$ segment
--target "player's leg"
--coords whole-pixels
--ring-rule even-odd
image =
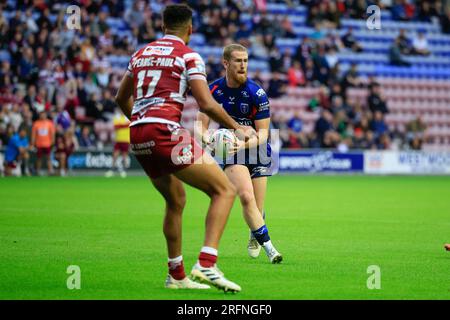
[[[165,286],[172,289],[184,288],[191,289],[208,289],[209,287],[192,281],[187,278],[184,269],[182,254],[182,215],[186,200],[185,190],[180,180],[172,175],[167,175],[160,178],[155,178],[151,179],[153,184],[164,198],[166,203],[165,214],[163,226],[163,231],[166,239],[168,254],[168,261],[169,273],[166,279]]]
[[[264,202],[266,193],[267,177],[259,177],[251,180],[254,192],[256,204],[259,211],[262,216],[265,224]],[[258,242],[250,229],[250,234],[248,243],[247,248],[249,256],[255,258],[259,256],[261,248],[261,246]]]
[[[59,172],[60,176],[65,176],[66,174],[66,169],[65,171],[66,165],[66,156],[65,152],[59,152]]]
[[[128,150],[125,150],[125,149],[121,151],[121,159],[120,174],[122,178],[125,178],[126,176],[126,170],[128,163]]]
[[[110,170],[108,170],[105,174],[105,176],[109,178],[114,176],[114,171],[116,167],[117,159],[119,155],[119,151],[120,150],[116,149],[116,145],[114,146],[113,155],[112,166]]]
[[[5,162],[4,168],[4,172],[5,176],[11,176],[12,172],[12,170],[11,163]]]
[[[29,157],[29,153],[25,150],[21,150],[19,154],[19,158],[20,162],[22,175],[27,176],[29,176],[30,175],[28,165]]]
[[[42,152],[40,148],[38,148],[37,151],[36,157],[36,161],[35,165],[36,175],[40,176],[41,175],[42,157]]]
[[[252,183],[254,191],[256,203],[258,208],[262,215],[265,224],[266,222],[266,213],[264,207],[267,188],[267,176],[261,176],[258,174],[252,175]],[[274,263],[280,263],[283,259],[281,255],[274,247],[270,254],[272,258],[270,259]]]
[[[243,209],[243,215],[245,220],[247,224],[251,230],[256,230],[262,227],[264,223],[262,216],[257,206],[252,183],[250,175],[248,170],[246,166],[240,165],[232,165],[225,168],[225,172],[227,176],[235,187]]]
[[[47,167],[48,175],[52,175],[53,173],[53,168],[51,156],[51,150],[50,147],[47,151],[46,149],[46,155]]]
[[[265,219],[265,215],[264,206],[265,199],[267,187],[267,177],[263,176],[264,177],[253,178],[252,181],[253,188],[255,196],[256,204],[263,217],[263,219]]]
[[[226,279],[223,274],[216,266],[219,242],[222,235],[235,198],[235,189],[221,169],[214,161],[209,154],[205,153],[196,160],[195,164],[177,172],[174,175],[184,182],[206,193],[210,198],[210,204],[206,218],[206,228],[203,248],[201,250],[198,261],[194,266],[191,275],[196,279],[207,282],[225,291],[241,291],[240,286]]]
[[[256,258],[259,254],[260,249],[259,245],[263,247],[269,259],[272,263],[278,263],[282,261],[282,256],[274,247],[270,239],[269,233],[261,212],[257,205],[255,192],[249,170],[245,165],[233,165],[226,168],[225,171],[230,180],[237,189],[237,192],[243,208],[244,217],[251,231],[252,236],[257,241],[250,239],[251,248],[248,245],[248,252],[251,257]]]

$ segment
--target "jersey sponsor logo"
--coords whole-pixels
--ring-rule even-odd
[[[222,96],[223,95],[223,91],[219,89],[219,90],[216,91],[218,96]]]
[[[269,109],[269,103],[270,102],[266,101],[261,103],[260,102],[258,110],[260,111],[264,111]]]
[[[241,113],[245,114],[249,112],[249,105],[245,103],[241,103],[240,108]]]
[[[253,121],[249,119],[245,118],[241,118],[232,116],[232,117],[238,124],[248,126],[253,126]]]
[[[234,100],[236,98],[233,96],[229,96],[229,104],[234,104]]]
[[[150,57],[148,58],[139,58],[135,60],[134,60],[132,64],[133,68],[142,67],[149,67],[147,66],[154,67],[154,66],[161,67],[173,67],[174,62],[173,58]]]
[[[241,91],[242,96],[246,98],[250,97],[249,96],[248,92],[244,90],[245,91]]]
[[[174,49],[174,47],[155,46],[150,46],[146,47],[142,54],[143,55],[170,55]]]
[[[260,88],[262,89],[259,89],[256,93],[257,96],[260,97],[265,96],[266,94],[264,90],[265,89]]]
[[[133,144],[131,144],[131,148],[134,154],[137,155],[151,155],[152,153],[152,152],[151,148],[155,146],[156,144],[152,139],[151,141],[143,143]]]
[[[165,101],[165,99],[157,97],[152,97],[152,98],[137,100],[134,103],[132,114],[141,113],[141,117],[147,110],[147,108],[154,106],[158,106],[162,105]]]

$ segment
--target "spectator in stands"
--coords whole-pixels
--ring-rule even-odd
[[[316,75],[316,69],[314,65],[314,61],[310,58],[309,58],[305,61],[304,76],[306,81],[306,85],[310,86],[314,84],[317,78]]]
[[[379,111],[375,111],[374,113],[374,117],[370,125],[372,131],[374,132],[375,136],[379,138],[382,135],[388,132],[388,128],[386,123],[384,119],[383,113]]]
[[[305,36],[299,45],[296,49],[293,56],[293,59],[300,62],[303,68],[305,68],[306,60],[307,60],[311,58],[311,41],[309,37]]]
[[[400,50],[400,53],[404,55],[408,55],[412,53],[412,47],[408,38],[406,34],[406,30],[404,29],[400,29],[398,37],[398,46]]]
[[[401,54],[400,41],[401,40],[397,37],[391,46],[389,50],[389,58],[390,62],[392,65],[401,66],[410,66],[412,65],[408,61],[404,60]]]
[[[136,27],[140,27],[144,22],[143,5],[144,5],[142,1],[134,1],[132,7],[126,10],[125,12],[124,19],[128,24],[131,28]]]
[[[324,46],[320,45],[319,45],[315,54],[313,54],[313,59],[314,61],[316,78],[321,84],[325,84],[328,82],[329,70],[329,66],[326,58],[326,54]]]
[[[283,63],[282,56],[278,48],[276,47],[274,47],[271,51],[270,53],[269,62],[271,72],[274,73],[282,72],[283,70]]]
[[[340,96],[335,96],[332,98],[331,105],[331,111],[335,114],[337,115],[338,113],[342,112],[346,115],[349,113],[351,112],[352,108],[344,102],[344,99]],[[346,118],[348,116],[345,116],[345,117]]]
[[[99,93],[93,91],[90,95],[88,100],[86,104],[86,116],[90,118],[95,121],[95,120],[99,120],[102,119],[103,106],[100,101],[99,97]]]
[[[313,33],[308,37],[317,42],[319,42],[325,40],[326,36],[325,32],[324,32],[320,23],[316,23],[314,27],[314,29]]]
[[[21,127],[9,140],[6,148],[5,155],[5,176],[9,176],[12,174],[12,170],[16,168],[20,163],[21,169],[21,174],[29,176],[30,175],[28,163],[29,159],[29,141],[27,136],[27,132],[25,127]]]
[[[421,150],[423,141],[425,140],[425,132],[427,127],[423,120],[421,116],[419,115],[413,120],[412,120],[406,124],[406,137],[409,147],[414,150]]]
[[[63,135],[58,135],[56,139],[56,143],[55,158],[58,162],[59,175],[63,177],[67,175],[69,159],[70,155],[77,149],[77,142],[74,136],[72,129],[65,131]]]
[[[439,17],[440,22],[441,26],[441,31],[446,34],[450,34],[450,9],[448,6],[445,10]]]
[[[95,141],[95,137],[91,131],[90,127],[86,125],[85,125],[79,133],[77,134],[78,144],[80,147],[90,149],[94,149],[96,146]]]
[[[333,69],[335,67],[339,60],[337,54],[336,49],[332,47],[330,47],[329,49],[328,47],[325,57],[326,61],[329,69]]]
[[[382,113],[382,114],[386,114],[389,112],[386,101],[382,95],[381,90],[381,86],[377,84],[378,85],[374,85],[368,90],[370,90],[369,95],[367,99],[367,104],[369,108],[372,113],[376,113],[378,111]]]
[[[325,109],[322,109],[320,118],[319,118],[315,124],[315,126],[314,130],[321,144],[321,147],[330,147],[332,143],[333,142],[331,137],[326,137],[327,132],[334,132],[333,121],[333,116],[331,112]]]
[[[345,47],[350,49],[355,52],[362,52],[363,50],[361,46],[357,41],[353,34],[353,28],[351,27],[349,27],[348,31],[343,35],[341,39],[343,44]]]
[[[249,25],[250,24],[244,23],[246,22],[241,22],[239,26],[239,28],[234,38],[238,41],[239,41],[242,39],[247,39],[251,37],[252,31]]]
[[[310,27],[312,27],[319,23],[321,23],[321,17],[319,17],[319,11],[318,6],[314,5],[309,8],[306,21],[306,25]]]
[[[394,20],[407,21],[413,19],[415,14],[415,8],[413,4],[409,3],[405,0],[397,0],[393,1],[395,2],[391,9],[392,16]]]
[[[72,125],[72,121],[69,113],[65,110],[64,106],[61,102],[57,104],[57,114],[55,120],[56,118],[56,131],[62,134],[68,130],[71,126]]]
[[[342,91],[344,95],[348,88],[357,87],[361,87],[362,83],[358,75],[357,65],[354,63],[352,63],[350,68],[344,75],[341,82]]]
[[[116,104],[114,101],[110,90],[104,90],[101,102],[102,108],[101,119],[104,121],[110,121],[113,117],[114,111],[115,113]]]
[[[273,73],[272,77],[269,81],[269,83],[268,87],[266,91],[268,96],[271,98],[276,98],[280,97],[286,93],[286,86],[285,82],[281,79],[280,75],[278,72],[274,72],[276,73]]]
[[[351,18],[356,19],[365,19],[366,17],[366,13],[367,5],[366,0],[355,0],[351,1],[346,1],[348,2],[347,9],[349,14]]]
[[[55,142],[55,127],[52,121],[48,119],[46,110],[39,113],[39,119],[33,124],[32,131],[31,140],[31,144],[36,150],[36,174],[40,176],[41,172],[42,159],[45,155],[46,159],[47,169],[49,175],[53,174],[53,168],[51,158],[52,147],[54,146]]]
[[[291,87],[295,87],[304,85],[306,81],[303,72],[300,62],[296,61],[294,61],[291,66],[288,70],[287,75],[288,81],[288,85]]]
[[[425,36],[424,31],[420,30],[422,31],[419,31],[415,38],[413,39],[412,48],[413,46],[412,54],[422,55],[425,56],[430,55],[430,51],[428,46],[428,42]]]
[[[254,74],[252,78],[253,78],[253,82],[254,81],[260,85],[260,86],[265,87],[264,84],[264,82],[261,75],[261,71],[258,69],[257,69]]]
[[[329,99],[328,90],[326,86],[322,85],[319,90],[318,94],[316,96],[312,97],[307,106],[307,110],[311,112],[315,112],[319,110],[319,108],[322,108],[330,110],[330,103]]]
[[[294,31],[293,26],[291,22],[288,17],[284,17],[281,22],[281,37],[286,38],[296,39],[296,35]]]
[[[301,118],[301,113],[298,111],[296,111],[287,123],[288,129],[290,130],[296,135],[302,132],[303,126],[303,122]]]
[[[431,6],[429,1],[421,1],[419,4],[419,10],[418,8],[417,18],[419,21],[426,22],[432,22],[431,17],[432,19],[433,14]]]

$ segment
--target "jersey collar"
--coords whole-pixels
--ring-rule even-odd
[[[168,34],[170,35],[166,35],[161,39],[166,39],[173,40],[181,42],[185,45],[185,42],[180,38],[174,35],[172,35]]]

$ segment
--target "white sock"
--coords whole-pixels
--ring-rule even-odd
[[[179,264],[183,259],[182,255],[179,256],[174,258],[168,258],[168,262],[170,263]]]
[[[210,247],[204,246],[201,248],[201,252],[216,256],[218,256],[218,250],[214,248]]]
[[[262,246],[267,254],[269,254],[274,248],[274,247],[272,243],[270,239],[269,241],[265,242],[264,242]]]

